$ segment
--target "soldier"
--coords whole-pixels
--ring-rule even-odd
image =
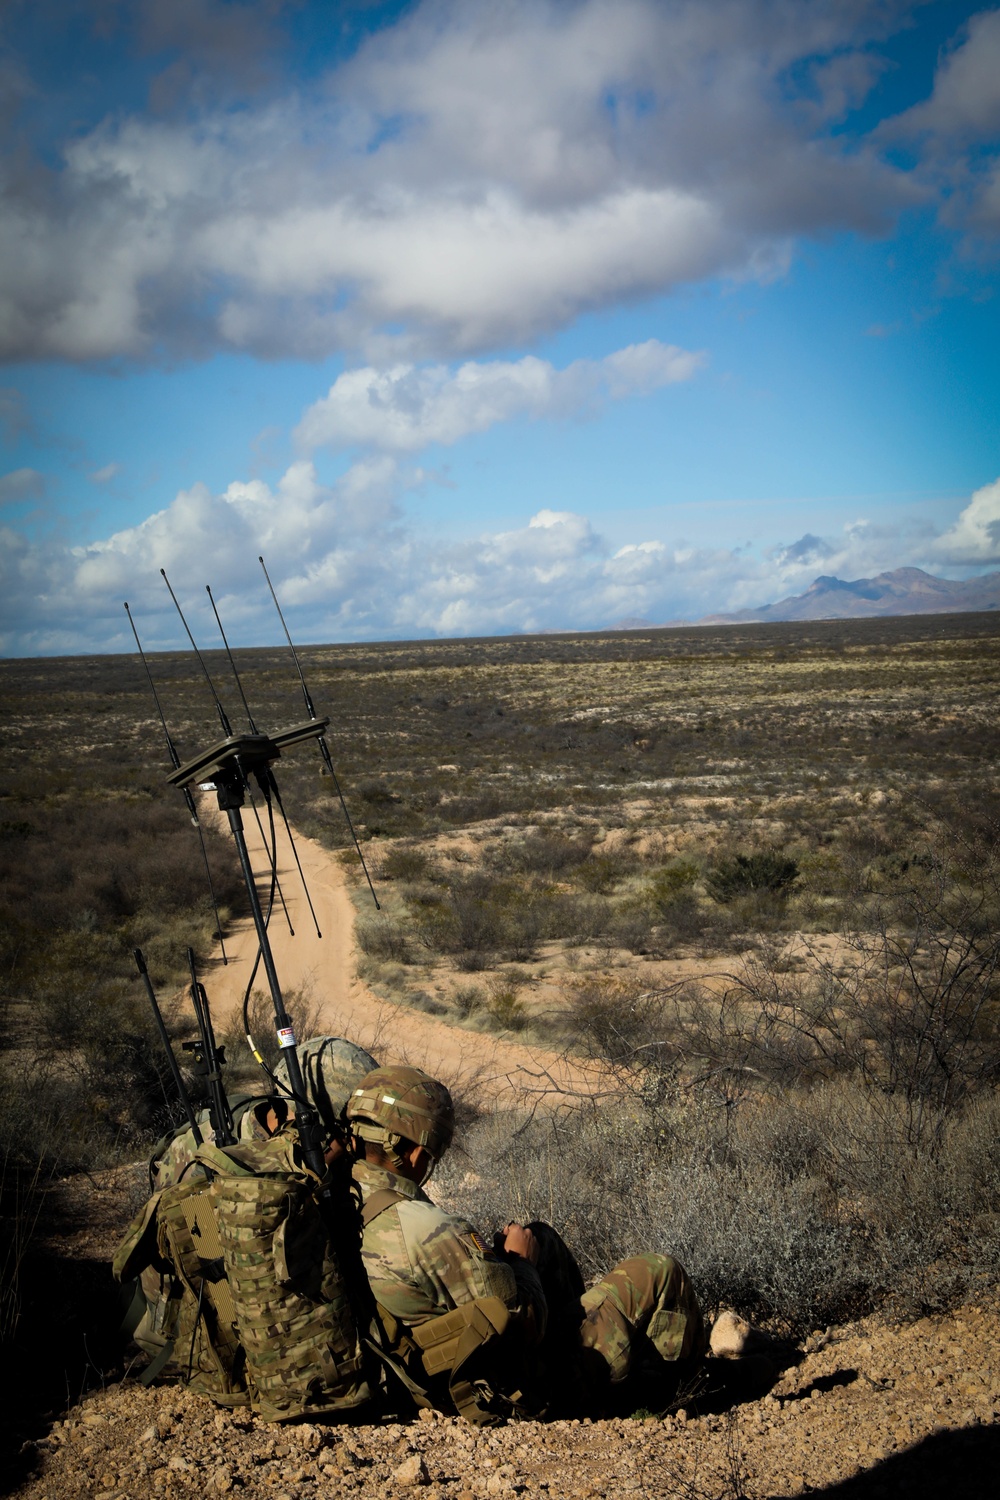
[[[511,1317],[493,1342],[511,1407],[523,1410],[571,1410],[577,1415],[634,1409],[635,1404],[666,1404],[697,1371],[707,1347],[703,1319],[684,1268],[668,1256],[648,1255],[627,1259],[587,1291],[569,1249],[550,1226],[507,1224],[490,1247],[470,1223],[437,1207],[421,1189],[454,1135],[454,1110],[448,1089],[414,1067],[377,1068],[354,1089],[345,1113],[365,1152],[353,1170],[363,1198],[363,1261],[392,1352],[400,1355],[405,1380],[418,1402],[462,1411],[461,1394],[475,1380],[434,1377],[449,1361],[443,1331],[451,1327],[459,1344],[474,1320],[474,1307],[496,1299]]]
[[[363,1076],[377,1066],[375,1059],[362,1048],[342,1037],[318,1036],[300,1045],[298,1050],[307,1096],[319,1115],[325,1136],[331,1138],[350,1092]],[[282,1057],[274,1070],[279,1092],[265,1095],[231,1097],[230,1101],[238,1143],[268,1140],[293,1121],[295,1113],[286,1063]],[[197,1145],[191,1128],[182,1126],[157,1144],[149,1168],[151,1190],[157,1191],[182,1180],[206,1176],[202,1167],[194,1162]],[[198,1121],[204,1140],[212,1143],[215,1138],[208,1109],[199,1111]]]
[[[322,1036],[305,1041],[298,1049],[308,1100],[319,1113],[325,1138],[329,1143],[326,1155],[329,1165],[342,1153],[338,1129],[349,1092],[376,1066],[374,1057],[345,1038]],[[163,1355],[169,1341],[160,1332],[171,1289],[171,1278],[151,1263],[123,1287],[121,1332],[153,1358],[152,1370],[158,1374],[157,1357]],[[234,1115],[239,1143],[267,1140],[287,1130],[290,1149],[294,1147],[294,1102],[287,1093],[236,1101]],[[204,1180],[208,1174],[195,1157],[198,1147],[190,1127],[176,1132],[165,1147],[161,1142],[148,1168],[154,1195],[178,1182]],[[205,1142],[215,1141],[207,1110],[200,1113],[199,1120]],[[286,1063],[279,1061],[274,1073],[280,1088],[290,1089]]]

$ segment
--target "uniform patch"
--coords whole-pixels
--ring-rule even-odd
[[[469,1231],[465,1238],[470,1242],[477,1253],[484,1258],[489,1259],[495,1258],[491,1249],[485,1243],[478,1233],[474,1229]]]

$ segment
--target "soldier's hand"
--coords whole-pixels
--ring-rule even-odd
[[[506,1252],[518,1255],[534,1264],[538,1264],[539,1246],[531,1230],[515,1222],[511,1222],[504,1226],[504,1233],[503,1247]]]

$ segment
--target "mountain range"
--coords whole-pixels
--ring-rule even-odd
[[[692,621],[672,620],[668,625],[742,623],[801,620],[806,621],[918,614],[982,611],[1000,609],[1000,571],[960,581],[939,578],[915,567],[903,567],[868,578],[846,581],[827,575],[818,576],[804,594],[788,597],[770,605],[728,613],[714,613]],[[630,616],[615,622],[614,629],[650,628],[652,621]]]

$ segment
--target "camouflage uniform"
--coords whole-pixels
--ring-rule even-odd
[[[207,1175],[203,1167],[194,1161],[198,1146],[192,1130],[188,1127],[182,1129],[158,1145],[149,1166],[150,1184],[154,1192],[178,1182],[202,1179]],[[287,1111],[285,1101],[271,1097],[258,1096],[250,1099],[234,1098],[230,1100],[235,1122],[235,1132],[240,1145],[268,1139],[272,1133],[267,1127],[266,1118],[269,1109],[277,1107],[280,1119]],[[208,1109],[197,1111],[196,1117],[204,1142],[214,1144],[216,1140]]]
[[[466,1220],[448,1213],[433,1203],[415,1182],[381,1167],[359,1160],[352,1171],[365,1203],[376,1193],[388,1189],[400,1195],[400,1200],[383,1210],[363,1229],[362,1256],[371,1289],[378,1303],[406,1326],[414,1327],[479,1297],[497,1297],[511,1310],[519,1313],[541,1336],[545,1322],[545,1301],[538,1272],[520,1257],[509,1263],[501,1259]]]
[[[409,1329],[481,1297],[496,1296],[517,1314],[527,1336],[521,1347],[526,1385],[547,1387],[549,1409],[595,1413],[636,1404],[666,1404],[696,1370],[707,1348],[703,1321],[689,1278],[679,1264],[667,1256],[645,1255],[625,1260],[587,1291],[571,1253],[550,1225],[530,1225],[539,1248],[538,1269],[520,1256],[503,1253],[501,1235],[493,1252],[470,1224],[434,1205],[411,1178],[368,1162],[358,1162],[353,1172],[365,1203],[387,1188],[400,1197],[365,1224],[362,1248],[364,1264],[376,1301]],[[407,1141],[426,1145],[436,1160],[451,1140],[450,1096],[442,1103],[440,1120],[426,1086],[443,1089],[413,1069],[383,1069],[367,1078],[348,1101],[347,1116],[363,1139],[406,1145]]]
[[[309,1039],[297,1048],[308,1099],[318,1113],[327,1136],[334,1130],[348,1097],[359,1081],[377,1066],[374,1057],[344,1038],[322,1036]],[[266,1123],[269,1112],[274,1109],[280,1130],[295,1117],[286,1060],[282,1056],[275,1069],[275,1078],[282,1094],[263,1096],[236,1096],[230,1100],[238,1145],[269,1140],[276,1132]],[[194,1160],[198,1148],[192,1130],[186,1127],[158,1145],[149,1167],[151,1188],[156,1191],[177,1182],[205,1178],[207,1174]],[[216,1144],[208,1109],[198,1112],[197,1119],[205,1143]]]

